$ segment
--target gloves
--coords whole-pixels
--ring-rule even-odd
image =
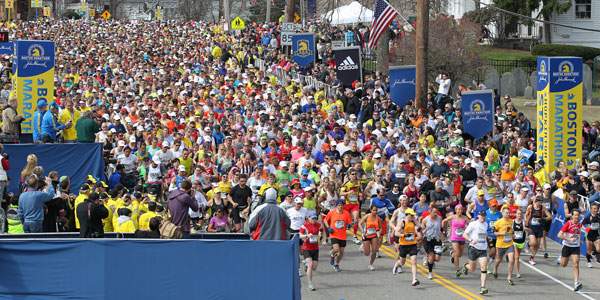
[[[333,228],[329,227],[328,228],[329,233],[333,233],[334,232]]]
[[[353,225],[353,223],[349,223],[351,224],[347,224],[346,227],[348,229],[350,229]]]

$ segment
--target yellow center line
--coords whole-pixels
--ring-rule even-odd
[[[434,272],[432,272],[434,276],[434,281],[462,296],[468,299],[484,300],[484,299],[465,289]],[[397,256],[396,251],[383,244],[380,247],[380,252],[383,248],[385,250],[384,252],[395,260]],[[428,275],[428,269],[424,267],[417,263],[418,272],[426,276]],[[354,233],[350,230],[346,230],[348,234],[352,235]],[[406,264],[409,266],[408,258]],[[363,234],[359,229],[358,233]],[[439,280],[435,279],[439,277]]]

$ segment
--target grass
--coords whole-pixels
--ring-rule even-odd
[[[533,60],[534,56],[528,51],[510,49],[496,48],[489,46],[481,46],[480,53],[482,57],[488,59],[511,60]]]
[[[535,102],[535,100],[533,99],[517,98],[513,98],[513,103],[514,101],[515,106],[519,112],[523,112],[529,121],[530,120],[533,124],[537,119],[537,108],[534,106],[525,106],[525,102]],[[584,105],[582,111],[582,119],[587,121],[590,123],[596,120],[600,120],[600,106],[590,106],[590,100],[588,100],[588,105]]]

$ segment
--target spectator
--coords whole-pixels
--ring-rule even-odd
[[[18,215],[19,219],[23,225],[23,229],[25,233],[41,233],[42,231],[44,216],[44,203],[50,200],[54,197],[54,188],[52,185],[52,180],[48,177],[46,177],[45,181],[40,181],[37,176],[30,176],[27,183],[28,187],[25,192],[20,195],[19,200]],[[44,190],[42,192],[37,188],[44,186]]]
[[[21,124],[24,120],[24,116],[18,115],[17,111],[18,103],[17,99],[13,97],[8,100],[8,105],[4,109],[2,113],[2,130],[4,135],[12,135],[17,144],[19,140],[19,135],[21,131]]]
[[[78,121],[81,117],[80,111],[74,109],[73,101],[70,99],[66,99],[61,103],[66,107],[59,115],[59,124],[65,125],[69,123],[77,125]],[[75,143],[78,139],[78,134],[76,128],[72,127],[66,128],[63,131],[63,136],[65,143]]]
[[[48,106],[47,102],[44,100],[39,100],[37,104],[37,108],[38,108],[35,112],[33,116],[32,125],[33,123],[33,142],[36,143],[41,143],[42,135],[42,125],[44,116],[47,110],[47,106]],[[16,110],[16,105],[15,108]]]
[[[25,233],[23,228],[23,224],[19,218],[18,213],[18,206],[19,198],[15,196],[11,197],[9,206],[6,212],[6,216],[8,228],[7,234],[20,234]]]
[[[56,116],[58,112],[58,105],[55,101],[48,106],[50,107],[49,111],[44,114],[41,127],[41,141],[44,143],[52,143],[56,142],[58,132],[66,128],[70,128],[72,126],[72,122],[68,122],[64,125],[60,125],[57,120]]]
[[[437,96],[436,94],[435,99],[435,103],[437,107],[441,107],[441,102],[443,98],[448,96],[449,94],[450,89],[451,85],[451,81],[446,73],[441,73],[443,74],[439,74],[435,81],[439,84]]]
[[[104,206],[103,202],[100,198],[98,193],[93,192],[81,203],[76,207],[76,211],[78,218],[80,221],[80,238],[103,238],[104,236],[103,224],[102,219],[106,218],[109,214],[108,209]]]
[[[185,239],[190,237],[190,219],[188,211],[191,210],[195,212],[198,211],[198,202],[190,196],[193,194],[192,184],[189,180],[185,180],[180,184],[180,188],[171,192],[168,197],[169,201],[168,205],[171,216],[171,222],[176,225],[182,227],[183,238]]]
[[[257,207],[255,211],[252,214],[249,221],[249,228],[252,232],[252,238],[255,240],[285,240],[288,238],[287,229],[290,228],[291,222],[286,212],[281,207],[277,206],[277,197],[278,193],[275,188],[270,188],[265,191],[265,203]]]
[[[83,112],[83,117],[77,121],[76,126],[77,141],[81,143],[91,143],[95,142],[96,137],[96,133],[100,132],[100,127],[96,121],[90,118],[94,114],[90,111]]]
[[[154,239],[158,239],[161,237],[160,234],[159,229],[161,221],[161,217],[157,216],[152,218],[149,221],[149,230],[141,230],[139,229],[135,231],[135,237],[137,238]]]

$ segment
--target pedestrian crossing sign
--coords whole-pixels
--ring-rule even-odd
[[[111,16],[111,15],[108,11],[104,11],[101,16],[106,20],[110,18]]]
[[[236,29],[244,29],[245,27],[245,22],[238,16],[233,20],[231,24],[231,28],[235,30]]]

